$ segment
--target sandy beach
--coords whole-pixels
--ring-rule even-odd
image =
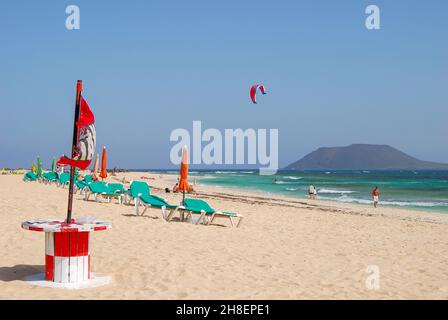
[[[22,278],[44,271],[44,237],[42,233],[23,230],[20,226],[23,221],[36,218],[64,217],[66,213],[68,190],[35,182],[22,182],[22,175],[0,175],[0,245],[2,249],[0,261],[0,299],[275,299],[448,299],[448,215],[409,210],[336,203],[318,200],[304,200],[225,188],[199,185],[195,196],[209,202],[214,208],[241,213],[245,217],[239,228],[231,228],[225,219],[209,226],[176,221],[168,223],[163,220],[160,209],[149,208],[143,217],[135,216],[133,206],[120,205],[114,201],[101,203],[85,201],[80,193],[74,196],[74,218],[89,215],[112,222],[112,230],[94,233],[92,241],[92,272],[112,276],[112,284],[102,287],[80,290],[52,289],[32,286]],[[181,201],[181,194],[165,194],[162,189],[172,186],[176,177],[171,175],[140,173],[122,173],[107,179],[111,182],[124,177],[128,182],[146,177],[153,193],[166,198],[170,203],[177,204]],[[378,266],[380,284],[378,289],[369,289],[366,284],[368,266]]]

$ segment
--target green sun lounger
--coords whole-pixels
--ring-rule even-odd
[[[162,215],[165,220],[168,215],[165,209],[174,209],[178,207],[167,203],[165,199],[154,195],[150,195],[150,189],[149,185],[145,182],[141,181],[132,181],[130,185],[130,197],[134,200],[135,206],[135,210],[137,217],[139,214],[139,207],[143,205],[144,209],[141,214],[142,216],[148,207],[152,207],[161,208],[162,212]]]
[[[110,203],[111,198],[117,198],[118,202],[122,205],[122,200],[124,195],[122,193],[118,193],[110,190],[106,182],[93,181],[87,185],[86,190],[85,196],[85,200],[89,200],[90,195],[93,194],[95,197],[95,201],[98,202],[100,198],[100,196],[104,198],[107,198]]]
[[[107,183],[107,185],[108,189],[112,192],[119,193],[125,193],[127,191],[124,187],[123,184],[119,183]]]
[[[30,172],[25,173],[24,178],[23,176],[23,181],[36,181],[38,179],[37,175],[30,171]]]
[[[45,183],[57,182],[59,178],[57,173],[55,172],[51,171],[49,172],[43,173],[42,177],[42,181]]]
[[[75,185],[77,189],[77,190],[81,190],[81,191],[85,188],[92,182],[93,182],[93,178],[92,175],[86,175],[83,180],[79,181],[80,180],[75,181]]]
[[[59,175],[59,178],[57,182],[58,186],[62,186],[64,189],[65,185],[68,185],[70,181],[70,174],[65,172]]]
[[[230,220],[232,227],[239,227],[243,218],[243,216],[237,213],[221,211],[218,211],[212,208],[205,200],[186,198],[184,201],[184,206],[179,206],[176,210],[172,210],[168,216],[166,221],[170,221],[177,212],[181,213],[185,212],[187,213],[186,220],[192,219],[192,214],[199,214],[200,216],[196,220],[195,224],[203,223],[208,225],[212,223],[217,218],[226,218]],[[234,218],[238,218],[238,222],[235,226]],[[182,215],[180,220],[183,220]]]

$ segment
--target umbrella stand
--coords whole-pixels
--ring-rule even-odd
[[[182,200],[181,205],[184,206],[185,206],[185,190],[183,190],[182,193]],[[180,221],[184,221],[184,214],[182,210],[180,213]]]
[[[90,247],[91,239],[90,235],[94,232],[103,230],[107,230],[111,228],[111,224],[107,222],[85,219],[77,221],[76,224],[67,224],[64,219],[39,219],[35,220],[29,220],[22,223],[22,228],[30,231],[45,232],[45,272],[28,276],[26,279],[31,284],[35,285],[55,288],[78,289],[87,288],[110,283],[111,278],[107,276],[98,276],[92,273],[90,269],[91,252]]]
[[[180,169],[180,177],[179,182],[178,189],[182,191],[182,206],[185,206],[185,194],[186,190],[189,190],[188,181],[187,182],[188,174],[188,159],[187,146],[185,145],[182,150],[182,159]],[[181,221],[183,221],[183,213],[181,213],[180,218]]]

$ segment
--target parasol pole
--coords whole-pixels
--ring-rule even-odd
[[[80,109],[80,105],[82,86],[82,80],[78,80],[77,82],[76,91],[77,89],[76,96],[75,112],[74,119],[73,135],[72,150],[72,154],[71,158],[73,159],[76,155],[76,149],[78,137],[78,131],[77,122],[79,118]],[[71,165],[70,171],[69,194],[68,200],[67,217],[66,222],[69,223],[71,222],[72,207],[73,203],[74,181],[75,168]]]

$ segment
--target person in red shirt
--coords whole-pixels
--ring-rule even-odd
[[[378,203],[380,194],[379,189],[376,185],[372,192],[372,195],[374,203],[374,207],[377,208]]]

